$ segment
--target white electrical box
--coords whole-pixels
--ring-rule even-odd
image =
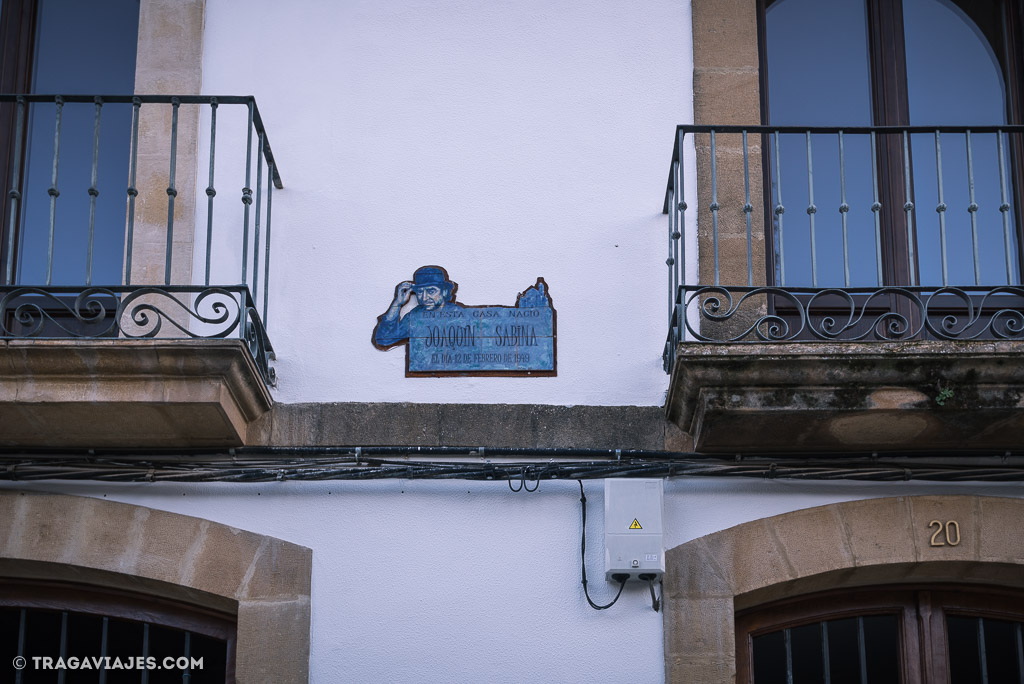
[[[663,506],[663,479],[630,479],[605,479],[605,559],[606,579],[612,581],[615,574],[628,574],[632,579],[653,577],[656,581],[661,579],[665,569],[662,528]]]

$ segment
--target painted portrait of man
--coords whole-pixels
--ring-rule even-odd
[[[454,306],[459,307],[463,306],[454,301],[457,287],[449,278],[444,268],[438,266],[428,265],[417,269],[414,273],[412,281],[403,281],[396,286],[394,298],[388,309],[378,319],[378,323],[373,332],[373,344],[379,348],[388,348],[406,341],[409,336],[409,324],[410,316],[419,311],[435,311]],[[403,308],[414,295],[418,304],[404,316],[400,315]]]

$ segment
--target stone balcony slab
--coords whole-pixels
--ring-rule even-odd
[[[116,339],[32,340],[0,340],[0,445],[7,447],[133,447],[236,446],[244,444],[248,425],[272,408],[272,398],[249,351],[241,340],[219,339],[183,340],[154,339],[136,340]]]
[[[999,450],[1019,449],[1024,427],[1024,343],[1017,341],[932,341],[720,344],[685,343],[678,346],[666,406],[667,418],[694,437],[696,451],[732,453],[907,450],[930,451],[974,449]]]

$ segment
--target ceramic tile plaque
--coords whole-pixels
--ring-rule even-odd
[[[373,345],[384,350],[406,345],[406,376],[473,375],[505,375],[550,376],[556,373],[556,316],[544,278],[538,278],[535,284],[519,293],[513,305],[468,306],[456,301],[457,284],[449,280],[447,272],[439,266],[424,266],[415,271],[412,281],[404,281],[396,286],[394,299],[386,312],[379,317],[373,335]]]

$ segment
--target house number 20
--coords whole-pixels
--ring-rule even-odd
[[[960,529],[957,521],[951,520],[944,523],[939,520],[932,520],[929,524],[929,528],[934,530],[931,536],[930,544],[932,547],[951,546],[957,546],[961,540]]]

